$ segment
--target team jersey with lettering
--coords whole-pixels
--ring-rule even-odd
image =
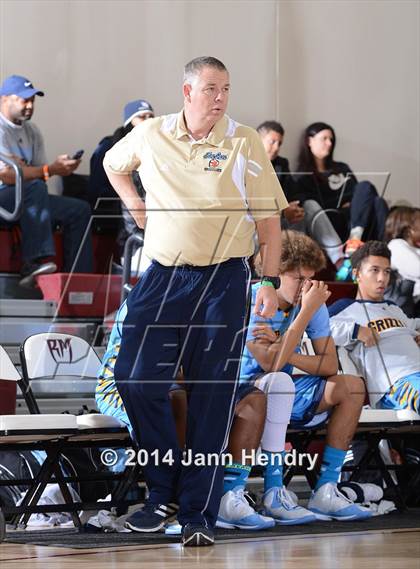
[[[377,302],[348,299],[341,299],[329,307],[330,316],[331,332],[336,345],[346,347],[360,375],[366,379],[371,405],[375,405],[391,387],[398,380],[420,371],[420,350],[415,340],[420,331],[420,319],[409,319],[398,306],[390,301]],[[378,344],[368,348],[360,341],[356,339],[360,325],[374,329],[380,335]]]

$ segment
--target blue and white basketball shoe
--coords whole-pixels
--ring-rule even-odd
[[[217,520],[216,527],[228,529],[261,530],[267,529],[275,526],[275,522],[271,517],[267,517],[257,513],[249,504],[244,494],[244,488],[238,487],[231,491],[226,492],[222,497]]]
[[[297,496],[292,492],[283,487],[273,487],[264,494],[263,498],[264,510],[264,514],[272,517],[277,524],[286,525],[294,525],[310,523],[318,520],[316,515],[310,511],[298,505]]]

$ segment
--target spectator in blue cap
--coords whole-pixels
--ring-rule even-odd
[[[124,122],[123,127],[127,127],[130,123],[134,126],[148,119],[154,117],[154,111],[150,103],[145,100],[140,99],[128,103],[124,108]]]
[[[4,96],[12,95],[16,95],[24,99],[29,99],[35,95],[44,96],[44,92],[40,90],[35,89],[31,81],[22,76],[16,75],[11,75],[5,79],[0,89],[0,94]]]
[[[119,230],[118,242],[122,252],[125,242],[129,235],[140,231],[126,206],[122,203],[112,187],[107,177],[103,168],[103,159],[107,151],[117,142],[127,134],[137,125],[146,120],[155,116],[153,107],[149,102],[143,99],[139,99],[130,102],[125,105],[123,113],[123,122],[122,126],[118,127],[113,134],[105,137],[100,141],[93,154],[90,161],[89,194],[89,200],[96,213],[104,213],[118,215],[123,214],[123,223],[121,228],[118,218],[116,226]],[[134,183],[140,196],[144,199],[145,193],[138,172],[134,171],[132,175]],[[98,198],[114,198],[114,201],[105,200],[101,203],[97,204]]]
[[[23,174],[22,211],[19,221],[22,234],[22,256],[23,260],[21,285],[29,287],[34,285],[36,276],[53,272],[58,268],[51,259],[55,254],[53,235],[53,227],[58,224],[62,227],[64,234],[64,272],[92,272],[93,259],[90,238],[85,235],[90,219],[90,209],[88,204],[76,199],[48,194],[47,181],[53,175],[68,176],[79,167],[80,160],[71,159],[67,154],[59,155],[50,165],[47,160],[42,134],[36,125],[31,122],[35,104],[35,95],[44,96],[44,92],[35,88],[30,80],[20,75],[11,75],[4,80],[0,88],[0,154],[10,158],[20,165]],[[13,209],[15,197],[15,174],[13,169],[2,162],[0,156],[0,206],[9,210]]]

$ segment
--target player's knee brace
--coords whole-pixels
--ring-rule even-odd
[[[289,422],[295,394],[295,385],[291,377],[287,374],[283,372],[273,372],[265,375],[258,381],[258,388],[262,390],[266,395],[267,399],[267,419],[271,422],[280,423]]]
[[[284,450],[286,432],[292,410],[295,394],[295,386],[291,377],[287,374],[283,372],[272,372],[262,377],[258,383],[258,388],[262,390],[266,394],[267,400],[267,413],[264,431],[261,442],[262,449],[274,452],[279,452]]]

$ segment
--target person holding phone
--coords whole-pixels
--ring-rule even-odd
[[[53,175],[68,176],[78,168],[81,159],[75,159],[66,154],[59,155],[51,164],[47,161],[43,137],[37,126],[30,122],[34,111],[35,95],[44,96],[43,92],[35,88],[27,78],[17,75],[11,75],[5,79],[0,88],[0,153],[14,160],[21,168],[23,176],[23,206],[19,222],[22,233],[22,256],[23,260],[21,285],[28,287],[34,286],[36,276],[55,272],[57,267],[52,258],[56,255],[53,237],[53,228],[57,223],[62,227],[64,235],[64,272],[92,272],[93,258],[90,234],[85,235],[91,215],[89,205],[81,200],[48,194],[47,180]],[[15,174],[13,169],[0,161],[0,206],[12,211],[15,197]]]
[[[73,160],[81,160],[82,157],[84,153],[84,151],[83,149],[79,149],[71,158]]]

